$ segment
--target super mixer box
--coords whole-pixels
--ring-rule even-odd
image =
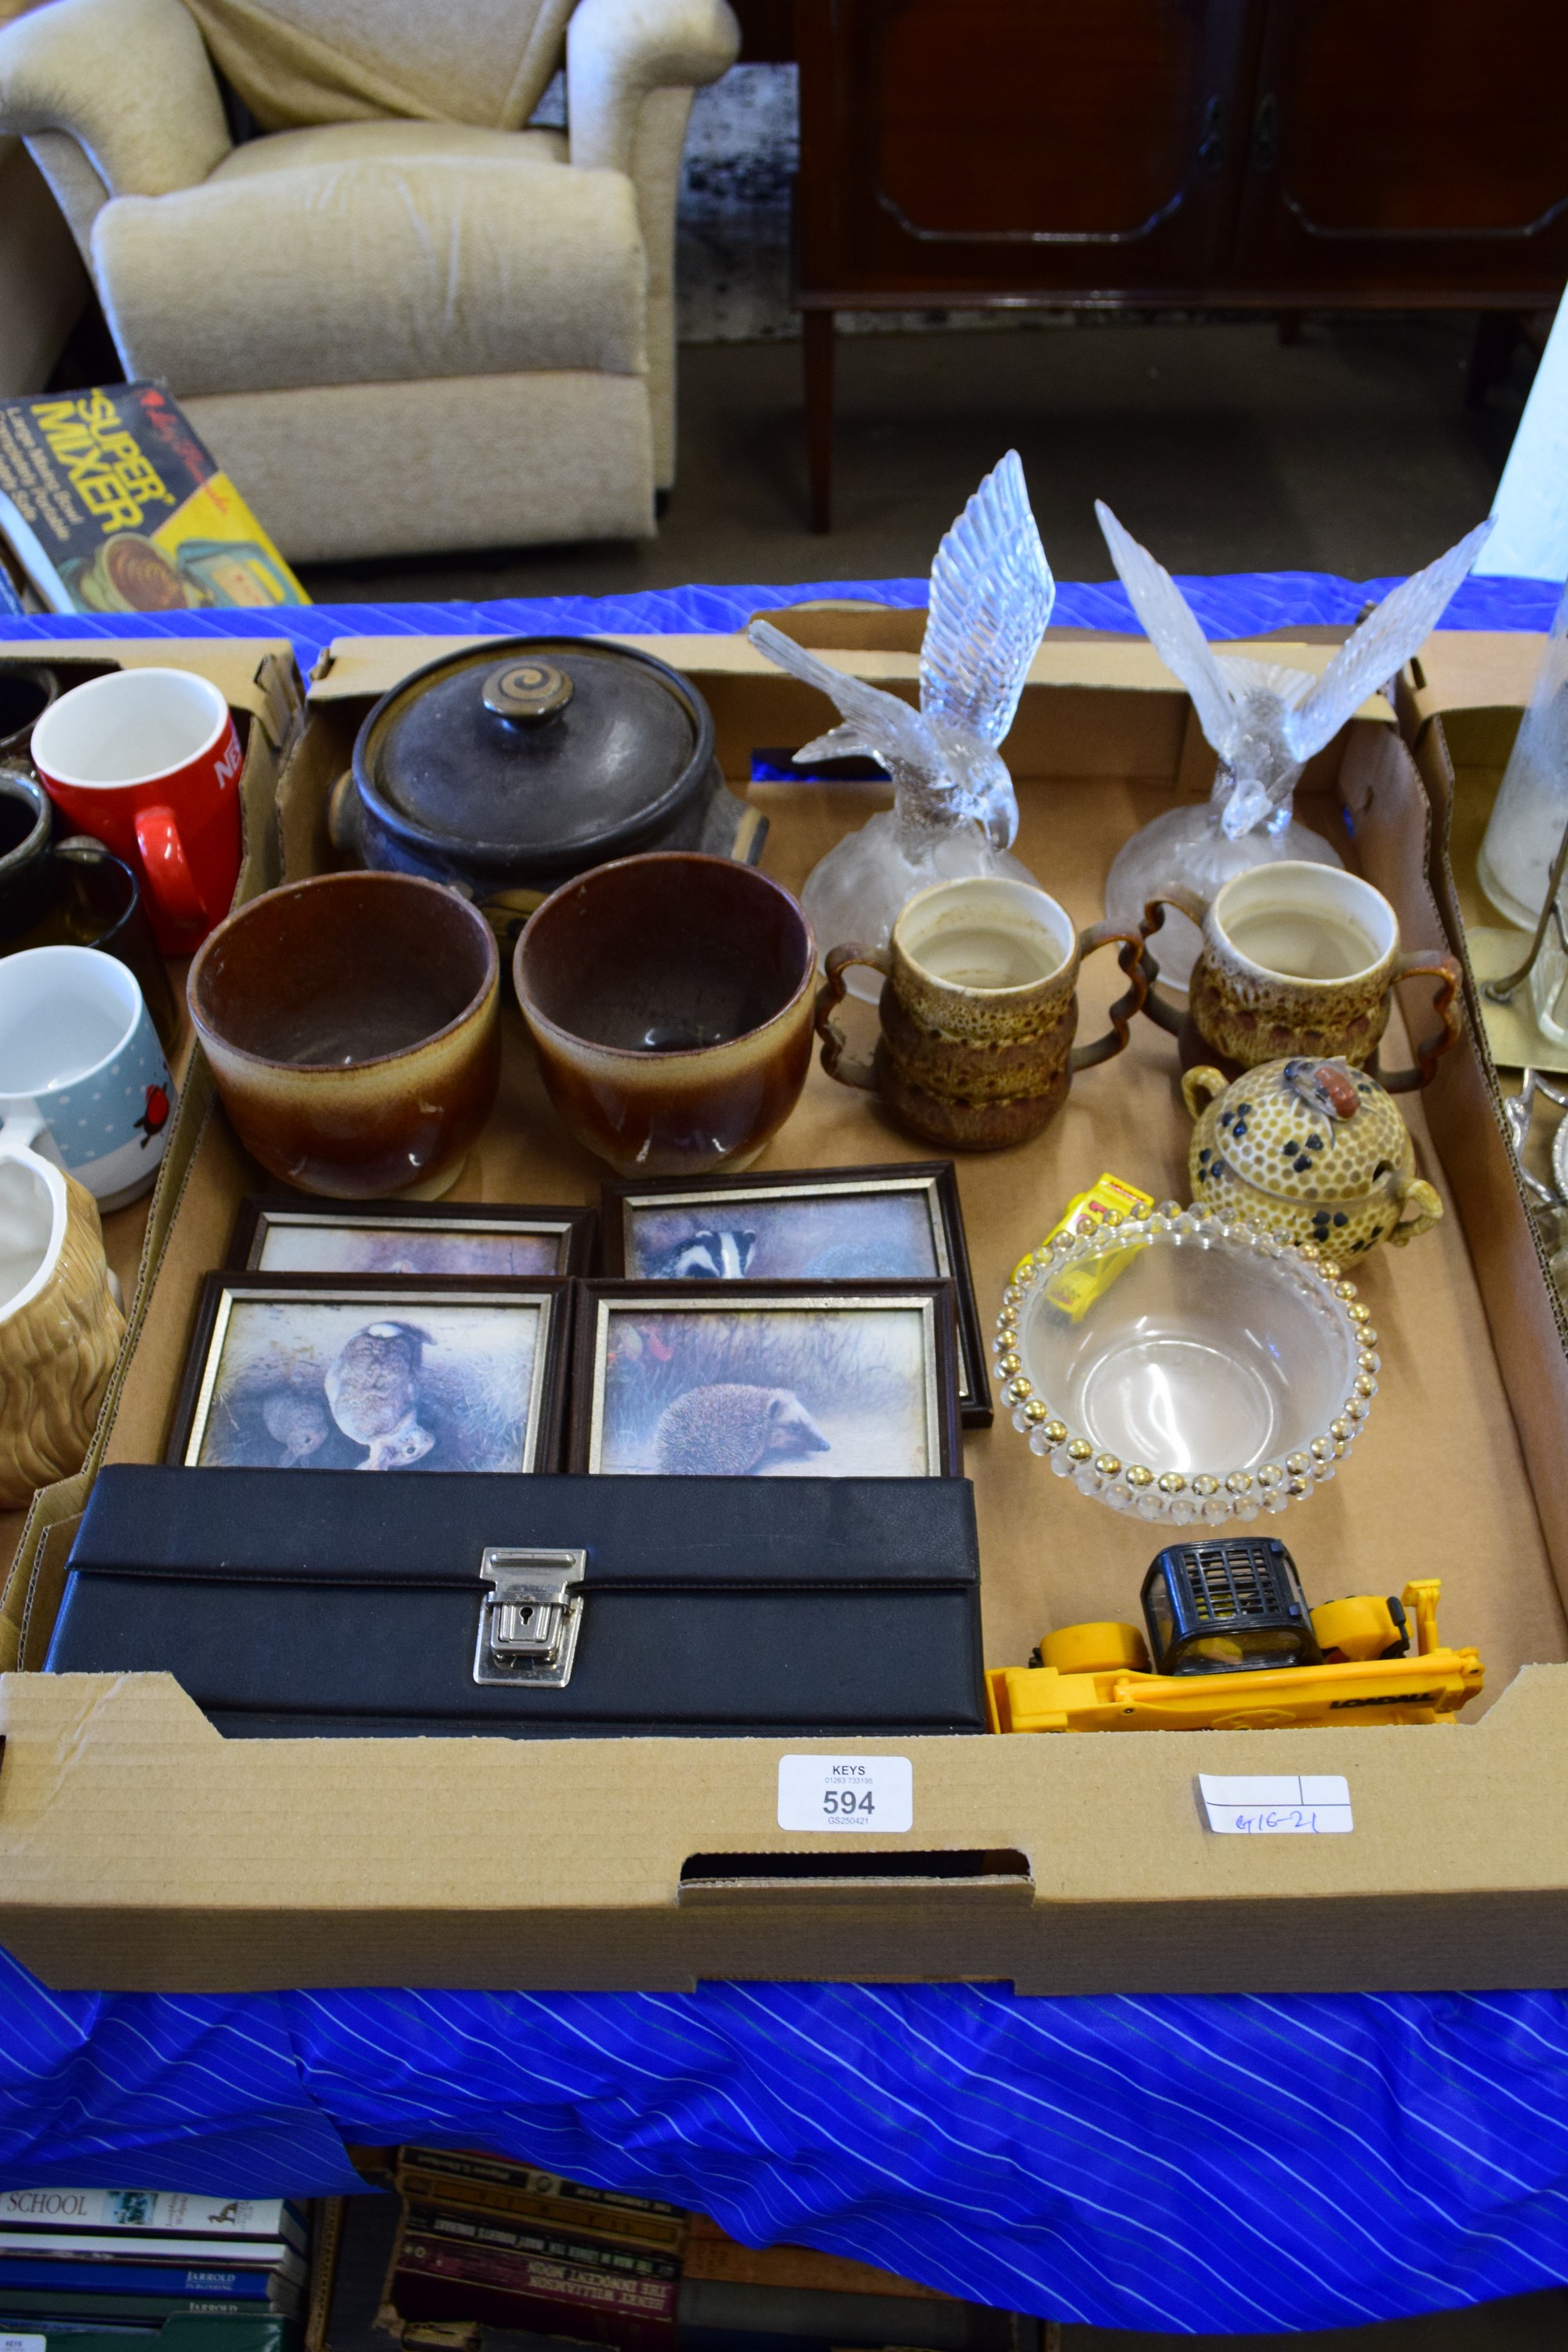
[[[196,1061],[185,1083],[181,1144],[158,1192],[129,1351],[84,1475],[38,1497],[6,1595],[17,1669],[4,1678],[0,1811],[0,1939],[49,1984],[181,1990],[365,1984],[681,1987],[706,1977],[1006,1979],[1027,1992],[1531,1984],[1555,1981],[1568,1912],[1568,1819],[1552,1794],[1568,1761],[1568,1486],[1562,1466],[1568,1357],[1469,1011],[1426,1089],[1399,1097],[1420,1177],[1444,1213],[1408,1253],[1383,1247],[1352,1272],[1378,1359],[1375,1405],[1333,1475],[1247,1533],[1287,1539],[1310,1602],[1442,1587],[1443,1637],[1485,1660],[1485,1688],[1455,1723],[1289,1718],[1272,1727],[920,1738],[253,1738],[210,1720],[169,1675],[42,1673],[73,1537],[99,1470],[164,1461],[200,1300],[247,1198],[266,1190]],[[1016,854],[1079,925],[1098,919],[1111,857],[1141,822],[1207,793],[1214,769],[1185,697],[1143,643],[1047,635],[1005,746],[1022,811]],[[974,1492],[986,1664],[1018,1670],[1055,1628],[1125,1620],[1169,1528],[1136,1508],[1107,1511],[1004,1389],[993,1427],[963,1430],[962,1467]],[[1173,1038],[1139,1019],[1125,1053],[1080,1073],[1052,1124],[1032,1143],[956,1157],[981,1323],[1003,1319],[1015,1269],[1105,1170],[1159,1202],[1186,1199],[1190,1124]],[[724,785],[767,826],[762,870],[795,890],[824,850],[880,803],[874,782],[790,779],[786,753],[821,728],[821,698],[734,637],[633,641],[685,674],[709,706]],[[1307,769],[1296,811],[1393,905],[1406,943],[1446,945],[1432,876],[1431,803],[1392,706],[1373,699]],[[364,637],[332,646],[281,761],[267,858],[288,879],[331,862],[331,802],[375,698],[447,645]],[[451,1195],[453,1202],[593,1203],[604,1170],[555,1120],[514,1004],[505,1005],[498,1103]],[[879,1108],[814,1066],[797,1108],[757,1165],[765,1173],[929,1159]],[[859,677],[912,694],[921,616],[850,607],[776,617]],[[1101,1031],[1124,978],[1109,954],[1083,965],[1079,1034]],[[1320,1835],[1224,1834],[1283,1809],[1320,1812]],[[1399,1007],[1418,1044],[1431,1010],[1431,979],[1405,982]],[[1254,649],[1318,669],[1326,646]],[[1397,1015],[1383,1063],[1410,1059]]]

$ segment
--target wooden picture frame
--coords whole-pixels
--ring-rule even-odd
[[[638,1249],[637,1226],[689,1212],[693,1218],[710,1211],[706,1231],[717,1240],[734,1232],[730,1221],[749,1203],[782,1239],[782,1205],[848,1198],[867,1201],[879,1228],[868,1250],[868,1263],[855,1267],[852,1248],[841,1233],[829,1244],[822,1234],[808,1237],[836,1261],[833,1279],[949,1279],[953,1286],[958,1330],[959,1405],[964,1427],[989,1427],[994,1416],[984,1336],[975,1298],[955,1167],[950,1160],[700,1177],[607,1181],[600,1188],[605,1276],[649,1280],[647,1261]],[[778,1264],[778,1248],[763,1258],[756,1278],[731,1272],[737,1254],[731,1249],[717,1279],[813,1279],[814,1268]],[[886,1211],[898,1202],[918,1207],[924,1214],[900,1236]],[[888,1260],[904,1240],[928,1251],[930,1263],[895,1265]]]
[[[226,1271],[347,1274],[356,1278],[400,1270],[426,1276],[456,1274],[486,1279],[587,1276],[593,1270],[599,1223],[595,1210],[567,1204],[479,1203],[463,1202],[342,1201],[289,1193],[249,1195],[241,1202],[223,1263]],[[344,1252],[344,1264],[329,1264],[331,1233],[362,1236],[406,1236],[417,1255],[432,1262],[394,1269],[365,1263],[366,1251]],[[456,1247],[493,1243],[498,1262],[504,1256],[507,1237],[542,1244],[538,1265],[500,1263],[484,1265],[435,1263],[441,1240],[448,1235]],[[292,1251],[286,1245],[292,1235],[303,1245]]]
[[[950,1281],[781,1282],[601,1279],[580,1286],[574,1352],[568,1467],[585,1474],[858,1476],[963,1475],[953,1286]],[[803,1328],[803,1314],[820,1326],[820,1337]]]
[[[227,1269],[205,1278],[165,1459],[178,1465],[549,1472],[561,1466],[575,1284],[565,1278],[313,1275]],[[503,1335],[499,1326],[486,1349],[479,1318],[527,1313],[533,1328]],[[511,1412],[521,1381],[527,1387],[520,1429]]]

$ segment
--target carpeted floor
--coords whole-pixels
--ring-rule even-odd
[[[985,471],[1010,445],[1020,448],[1050,560],[1061,578],[1104,579],[1110,572],[1091,508],[1100,495],[1173,571],[1316,570],[1364,578],[1410,569],[1433,557],[1487,512],[1529,383],[1526,355],[1479,412],[1463,404],[1472,319],[1468,316],[1308,316],[1296,343],[1283,344],[1273,320],[1034,326],[1005,331],[840,337],[838,350],[836,530],[825,538],[807,531],[799,345],[776,342],[690,346],[680,353],[680,474],[656,541],[310,568],[306,583],[320,601],[608,593],[700,582],[873,578],[924,572],[942,532]]]

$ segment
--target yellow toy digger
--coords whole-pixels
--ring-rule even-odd
[[[1155,1559],[1141,1593],[1149,1640],[1131,1624],[1111,1622],[1071,1625],[1044,1638],[1029,1667],[993,1669],[986,1675],[991,1728],[1002,1732],[1247,1728],[1325,1725],[1447,1722],[1484,1685],[1479,1653],[1441,1646],[1436,1620],[1440,1580],[1426,1578],[1406,1583],[1400,1599],[1360,1595],[1308,1610],[1293,1559],[1278,1538],[1231,1538],[1172,1545]]]

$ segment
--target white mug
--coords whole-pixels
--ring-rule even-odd
[[[125,1205],[152,1186],[166,1145],[174,1091],[164,1057],[134,976],[125,965],[94,948],[56,944],[21,951],[0,961],[0,1148],[31,1147],[74,1175],[105,1211]]]

